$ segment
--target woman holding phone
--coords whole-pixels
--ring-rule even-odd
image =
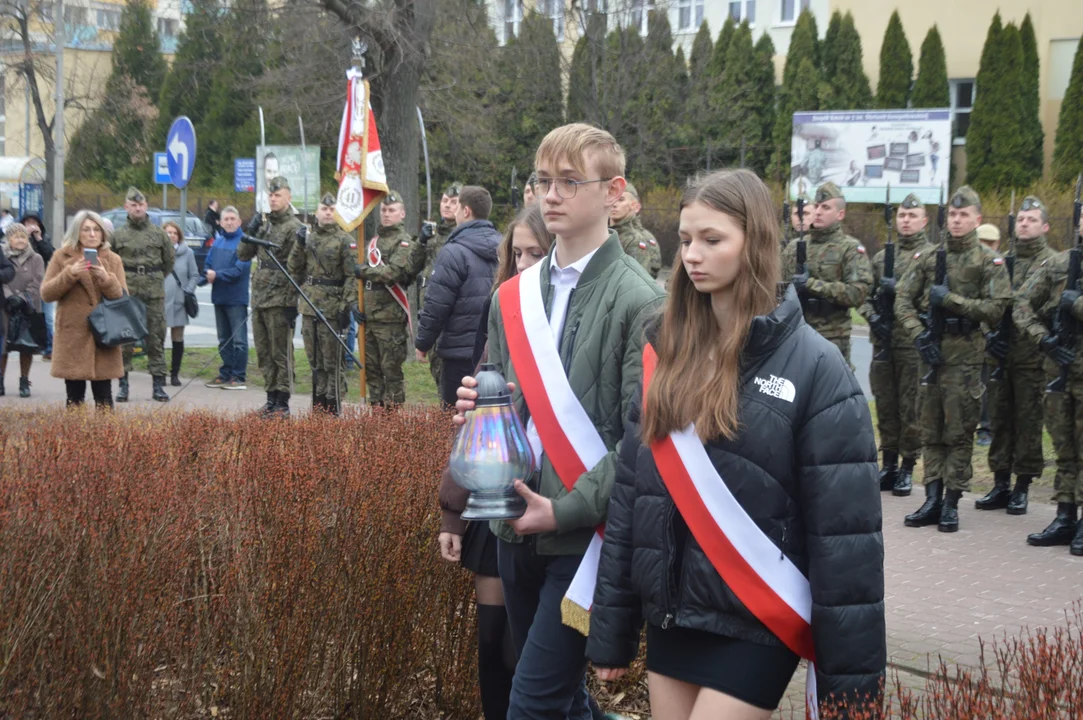
[[[113,408],[111,380],[124,375],[121,348],[101,348],[95,343],[88,321],[89,314],[102,299],[119,299],[127,289],[122,260],[109,247],[109,234],[100,215],[85,209],[77,213],[64,238],[62,245],[49,264],[40,294],[44,302],[57,302],[54,329],[52,376],[65,379],[68,407],[79,406],[85,403],[86,385],[89,380],[97,409]]]

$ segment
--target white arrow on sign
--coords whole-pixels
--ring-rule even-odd
[[[187,164],[188,152],[188,148],[186,144],[180,141],[179,134],[174,134],[168,148],[175,161],[181,169],[182,179],[188,181],[188,169]],[[184,160],[179,159],[183,156]]]

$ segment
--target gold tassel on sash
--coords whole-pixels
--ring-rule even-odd
[[[572,628],[584,636],[589,636],[590,618],[590,612],[565,596],[561,602],[561,609],[562,623],[567,626]]]

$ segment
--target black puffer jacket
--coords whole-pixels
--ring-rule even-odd
[[[755,318],[744,355],[739,413],[740,429],[734,440],[716,439],[706,445],[709,457],[735,498],[763,531],[810,580],[819,698],[875,694],[885,669],[884,556],[875,443],[867,401],[839,351],[804,322],[796,294],[791,286],[775,313]],[[627,667],[636,655],[642,619],[658,627],[675,625],[768,645],[782,644],[732,593],[692,536],[663,484],[649,448],[640,442],[639,401],[631,408],[620,453],[616,488],[611,496],[586,656],[600,667]]]
[[[490,296],[497,263],[497,254],[502,236],[488,220],[473,220],[456,227],[437,256],[432,274],[427,284],[424,304],[420,314],[415,347],[424,352],[430,351],[439,337],[437,356],[448,359],[470,359],[473,355],[476,335],[481,319],[483,308]]]

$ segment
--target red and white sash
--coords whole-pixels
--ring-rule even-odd
[[[541,289],[542,262],[536,264],[502,284],[499,290],[500,309],[511,361],[546,455],[564,486],[570,492],[581,475],[593,468],[608,452],[603,440],[569,384],[546,314]],[[604,528],[599,528],[592,539],[562,603],[562,615],[565,623],[586,635],[589,629],[589,610],[592,603]]]
[[[817,701],[811,616],[812,604],[809,581],[759,527],[734,497],[714,466],[694,428],[691,424],[685,430],[671,432],[665,440],[652,442],[651,451],[662,480],[687,526],[714,568],[742,603],[792,651],[808,661],[806,684],[806,712],[813,718],[817,717]],[[652,346],[647,344],[644,350],[644,401],[658,358]]]
[[[406,314],[409,328],[412,336],[412,319],[408,295],[406,291],[399,283],[387,286],[387,289]],[[377,267],[383,264],[381,253],[377,246],[379,236],[375,235],[370,242],[368,248],[368,257],[369,265],[373,267]]]

